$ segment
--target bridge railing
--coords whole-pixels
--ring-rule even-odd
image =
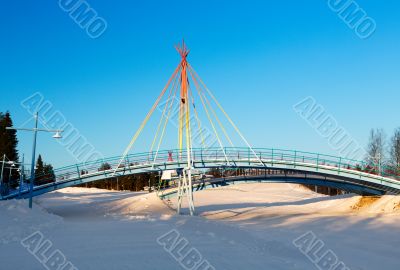
[[[293,164],[294,167],[303,164],[311,164],[318,170],[319,167],[332,167],[338,170],[349,170],[374,175],[379,175],[399,180],[399,168],[396,166],[381,166],[381,168],[375,164],[369,164],[363,161],[360,161],[316,153],[293,150],[265,148],[227,147],[225,148],[210,148],[206,149],[198,148],[193,148],[191,154],[194,162],[200,163],[206,161],[212,161],[220,166],[235,167],[239,162],[241,167],[247,164],[253,166],[258,162],[260,167],[274,167],[274,164],[284,163],[285,164]],[[135,168],[145,167],[149,170],[160,170],[162,164],[166,164],[172,159],[174,163],[178,162],[178,166],[187,167],[187,151],[174,150],[165,150],[157,152],[147,152],[131,154],[127,156],[119,166],[121,157],[117,156],[84,163],[81,163],[55,169],[54,174],[46,175],[37,175],[35,182],[36,187],[50,184],[56,182],[70,181],[72,179],[76,179],[104,174],[106,178],[112,176],[113,172],[117,169],[119,175]],[[19,179],[14,181],[10,192],[15,192],[19,191]],[[22,182],[21,188],[21,192],[27,191],[28,185]],[[151,167],[152,163],[156,165],[154,168]]]

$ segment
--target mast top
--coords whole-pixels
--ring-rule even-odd
[[[183,39],[182,44],[176,45],[175,47],[178,52],[181,56],[182,58],[182,60],[186,60],[187,57],[190,52],[187,47],[185,42]]]

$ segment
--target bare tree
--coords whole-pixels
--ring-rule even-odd
[[[367,151],[368,156],[366,158],[367,163],[372,167],[377,169],[376,170],[380,173],[381,173],[381,167],[385,160],[385,146],[386,136],[383,130],[384,129],[372,129],[370,133],[370,136]]]
[[[400,128],[399,128],[397,129],[396,129],[392,138],[391,139],[389,151],[390,155],[390,164],[398,169],[399,169],[400,165]]]

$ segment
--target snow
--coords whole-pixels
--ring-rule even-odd
[[[363,198],[351,195],[329,197],[314,193],[300,186],[284,184],[242,184],[194,193],[197,217],[176,216],[174,210],[176,206],[174,198],[168,202],[161,202],[155,194],[122,192],[80,188],[68,188],[36,198],[33,210],[28,210],[27,201],[0,201],[0,269],[46,269],[43,265],[21,245],[20,241],[34,232],[39,231],[58,249],[79,269],[185,269],[156,240],[174,229],[216,269],[271,269],[275,270],[302,269],[318,269],[295,245],[292,241],[311,230],[349,269],[397,269],[400,262],[400,196],[384,196],[380,198]]]

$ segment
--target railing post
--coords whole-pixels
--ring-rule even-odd
[[[294,168],[296,168],[296,160],[297,156],[297,152],[295,149],[294,154]]]
[[[339,160],[339,166],[338,173],[340,176],[341,170],[342,157],[340,157]]]
[[[317,166],[316,171],[319,171],[319,160],[320,154],[317,154]]]
[[[78,165],[76,165],[78,176],[79,180],[81,180],[80,170]]]
[[[250,161],[250,150],[248,147],[248,160],[249,166],[251,164]]]
[[[105,168],[103,171],[104,172],[104,176],[107,177],[106,170]],[[103,158],[103,164],[107,164],[106,163]],[[118,168],[115,169],[118,170]]]
[[[274,150],[272,147],[272,153],[271,162],[273,168],[274,165]]]
[[[129,160],[128,156],[127,158],[126,156],[125,161],[127,165],[125,165],[129,167],[129,171],[131,172],[131,168]]]

